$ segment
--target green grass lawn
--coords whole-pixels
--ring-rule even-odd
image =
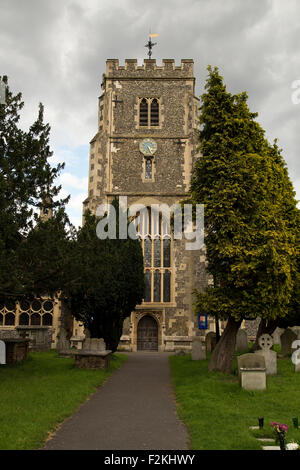
[[[50,431],[54,431],[56,427],[68,417],[75,412],[79,405],[85,401],[114,371],[122,365],[126,358],[124,354],[113,354],[111,361],[109,371],[79,369],[74,367],[74,359],[59,357],[56,351],[31,353],[28,360],[14,366],[0,366],[0,450],[38,449],[42,447]]]
[[[254,437],[273,437],[273,431],[268,423],[275,421],[289,425],[286,443],[294,439],[300,444],[300,431],[293,428],[292,418],[298,416],[300,421],[300,373],[295,373],[293,364],[290,358],[278,359],[278,374],[274,376],[267,376],[267,390],[262,392],[257,391],[253,392],[241,389],[236,375],[224,375],[220,373],[208,372],[208,360],[192,361],[190,355],[185,356],[170,356],[171,373],[174,386],[179,416],[187,426],[191,437],[190,448],[194,450],[200,449],[211,450],[259,450],[264,445],[276,445],[274,444],[262,444]],[[264,430],[252,431],[248,427],[258,425],[258,417],[264,417]]]

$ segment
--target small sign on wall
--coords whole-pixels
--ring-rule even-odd
[[[199,314],[198,317],[198,328],[201,329],[207,329],[207,315],[201,314]]]

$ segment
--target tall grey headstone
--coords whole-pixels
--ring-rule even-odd
[[[236,336],[236,348],[238,352],[243,352],[248,351],[248,338],[247,333],[245,329],[239,329]]]
[[[284,330],[285,329],[277,327],[274,332],[273,332],[271,336],[273,337],[274,344],[282,346],[281,345],[280,335],[281,336],[283,334]]]
[[[212,352],[216,345],[216,333],[211,331],[206,334],[205,339],[206,352]]]
[[[277,374],[277,353],[271,349],[273,345],[273,338],[268,334],[264,334],[259,337],[258,343],[260,348],[254,353],[256,354],[264,357],[266,366],[266,374],[269,375],[273,375]]]
[[[297,338],[297,337],[296,333],[289,328],[287,328],[281,336],[280,338],[281,342],[281,350],[283,355],[288,355],[292,354],[292,344]]]
[[[6,364],[6,345],[4,341],[0,340],[0,364]]]
[[[191,359],[194,360],[206,359],[206,355],[204,349],[203,342],[201,337],[198,336],[193,338],[192,345]]]

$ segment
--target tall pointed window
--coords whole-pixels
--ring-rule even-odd
[[[172,301],[171,296],[171,282],[172,278],[171,255],[172,240],[169,233],[164,233],[164,224],[162,222],[162,216],[149,208],[145,208],[139,215],[137,223],[139,236],[141,240],[144,257],[145,279],[145,287],[144,302],[151,302],[159,303]]]
[[[157,99],[153,99],[151,102],[151,106],[150,119],[151,126],[158,126],[159,124],[159,106],[158,101]]]
[[[140,105],[140,126],[148,126],[148,102],[145,98],[141,100]]]
[[[155,127],[159,126],[159,99],[155,98],[142,98],[139,103],[139,127]]]
[[[152,179],[152,162],[151,158],[147,158],[145,164],[145,178],[148,179]]]

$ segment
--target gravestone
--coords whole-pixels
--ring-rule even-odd
[[[277,327],[274,332],[273,332],[271,336],[272,336],[274,343],[274,344],[282,346],[281,345],[280,335],[281,336],[283,334],[284,330],[285,329]]]
[[[239,329],[236,336],[236,348],[238,352],[243,352],[248,351],[248,338],[247,333],[245,329]]]
[[[257,354],[252,353],[248,353],[237,357],[238,363],[238,370],[240,383],[241,387],[247,390],[266,390],[266,372],[265,361],[264,357]]]
[[[281,336],[280,338],[281,342],[281,350],[283,355],[288,355],[292,354],[292,344],[297,338],[297,336],[295,332],[294,332],[289,328],[287,328]]]
[[[106,350],[106,346],[103,338],[91,338],[87,337],[84,341],[83,343],[82,350],[95,351],[101,352]]]
[[[300,372],[300,349],[296,349],[298,350],[295,350],[292,356],[295,367],[295,372]]]
[[[266,366],[266,374],[269,375],[273,375],[277,374],[277,353],[271,349],[273,345],[273,338],[268,334],[264,334],[262,335],[261,335],[258,341],[259,347],[262,349],[258,349],[255,353],[256,354],[264,357]]]
[[[68,333],[66,329],[62,327],[61,328],[58,335],[57,349],[59,352],[64,351],[66,351],[70,349],[70,343],[68,339]]]
[[[212,352],[216,345],[216,333],[211,331],[212,332],[207,333],[205,337],[205,343],[206,353],[211,352]]]
[[[6,346],[4,341],[0,340],[0,364],[6,364]]]
[[[243,368],[261,368],[266,369],[266,367],[265,360],[263,356],[259,356],[253,353],[246,353],[248,354],[244,354],[237,357],[237,361],[238,375],[240,375],[240,369]]]
[[[197,360],[206,359],[206,355],[204,350],[203,349],[203,342],[201,337],[197,336],[193,338],[192,342],[192,346],[191,359],[193,360]]]

